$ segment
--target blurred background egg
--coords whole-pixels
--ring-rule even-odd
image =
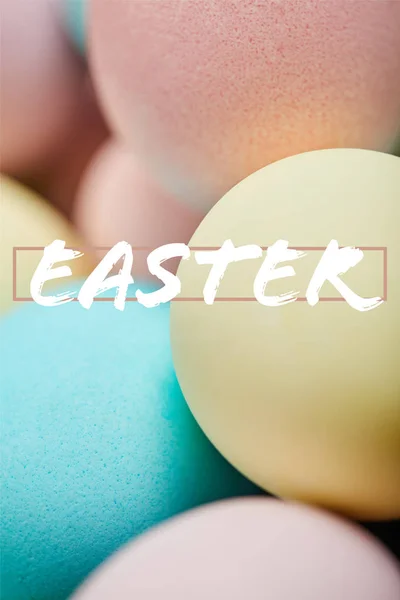
[[[394,558],[369,534],[345,521],[304,506],[289,505],[273,500],[242,499],[222,502],[193,511],[153,530],[119,552],[95,573],[75,596],[73,600],[131,600],[136,597],[142,600],[203,600],[207,598],[222,600],[264,599],[284,600],[397,600],[400,593],[400,569]]]
[[[30,174],[48,161],[67,135],[79,103],[84,74],[83,65],[68,40],[62,24],[62,0],[0,0],[2,26],[0,46],[1,56],[0,127],[0,151],[1,171],[15,175]]]
[[[276,160],[305,151],[324,148],[351,147],[391,151],[400,126],[400,3],[389,0],[370,2],[288,0],[284,2],[243,0],[239,3],[165,0],[161,2],[96,0],[90,4],[89,51],[96,84],[110,124],[148,164],[161,183],[184,201],[194,203],[205,211],[234,185],[253,172]]]
[[[67,25],[72,38],[78,49],[83,53],[86,47],[86,15],[88,0],[62,0],[65,4],[65,12]]]
[[[1,259],[0,282],[0,314],[18,306],[18,302],[14,298],[30,298],[30,283],[33,275],[43,256],[43,248],[57,239],[65,241],[67,248],[83,251],[85,255],[67,263],[75,277],[88,275],[95,266],[94,257],[85,251],[86,244],[69,223],[58,211],[37,194],[8,177],[0,176],[0,253]],[[55,280],[44,284],[43,293],[57,285],[59,281]]]
[[[153,249],[168,243],[188,243],[202,218],[200,214],[177,202],[170,194],[166,193],[153,181],[136,157],[127,150],[125,146],[114,140],[105,144],[94,157],[81,182],[74,217],[75,222],[84,236],[93,247],[111,247],[122,240],[126,241],[135,246]],[[150,251],[135,251],[133,272],[134,276],[149,277],[146,260]],[[168,270],[176,270],[178,262],[168,261]]]
[[[149,310],[136,303],[127,303],[124,313],[117,311],[111,302],[95,302],[88,312],[76,301],[53,309],[31,304],[3,319],[0,324],[2,385],[2,557],[2,600],[65,600],[86,575],[123,544],[148,528],[173,515],[201,504],[226,497],[260,493],[257,489],[230,466],[207,440],[195,422],[184,400],[174,374],[170,350],[168,305]]]

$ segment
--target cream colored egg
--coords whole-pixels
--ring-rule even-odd
[[[30,283],[33,275],[43,256],[43,248],[57,239],[65,241],[67,248],[83,251],[85,255],[67,263],[75,277],[88,275],[96,265],[85,250],[85,244],[74,231],[71,225],[52,207],[44,200],[33,192],[9,178],[2,176],[0,180],[0,253],[1,259],[0,282],[0,314],[11,308],[18,306],[20,302],[32,300],[30,294]],[[67,280],[55,280],[43,286],[43,295],[51,288]]]
[[[172,337],[175,365],[183,393],[198,422],[223,455],[244,474],[265,489],[280,496],[324,506],[358,518],[379,520],[400,517],[400,158],[381,153],[349,149],[312,152],[285,159],[255,173],[230,191],[210,212],[191,239],[191,247],[219,247],[228,239],[237,246],[248,244],[270,247],[280,239],[306,256],[276,266],[275,274],[286,277],[268,283],[260,302],[255,300],[254,282],[267,253],[259,259],[247,260],[229,266],[217,291],[217,300],[208,306],[201,297],[210,269],[191,260],[181,262],[178,274],[182,282],[181,299],[198,297],[200,301],[176,302],[172,308]],[[313,276],[330,242],[361,250],[361,261],[339,277],[339,292],[331,282],[321,283],[318,303],[306,300],[308,287],[319,288]],[[366,297],[385,300],[369,310],[359,310],[350,297],[353,292],[363,304]],[[276,306],[263,305],[290,292],[297,292],[296,301]],[[295,269],[288,278],[282,267]]]

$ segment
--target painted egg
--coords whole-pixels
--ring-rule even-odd
[[[260,492],[229,465],[208,441],[195,422],[183,398],[173,370],[170,348],[168,305],[149,310],[137,303],[128,303],[124,312],[117,311],[111,302],[97,302],[87,311],[76,301],[48,309],[33,303],[14,313],[0,322],[2,385],[2,553],[1,572],[3,600],[65,600],[90,572],[123,544],[148,528],[180,512],[217,499]]]
[[[66,247],[83,252],[83,255],[68,264],[75,277],[88,275],[96,265],[93,257],[84,250],[87,244],[76,232],[70,223],[53,207],[37,194],[8,177],[1,176],[0,181],[1,198],[0,207],[0,225],[1,229],[0,246],[1,261],[0,280],[0,314],[20,305],[21,300],[31,298],[30,291],[30,284],[33,276],[43,256],[43,248],[56,240],[61,240],[66,243]],[[55,280],[44,283],[43,294],[59,283]]]
[[[147,258],[151,250],[170,243],[188,243],[203,216],[178,202],[155,183],[135,156],[130,153],[125,147],[117,142],[112,141],[104,145],[95,156],[85,174],[80,185],[74,219],[84,236],[93,247],[108,248],[123,240],[131,244],[135,252],[133,271],[135,277],[148,277]],[[170,261],[166,267],[171,271],[176,271],[177,262]]]
[[[91,61],[98,90],[112,126],[147,162],[160,182],[183,200],[207,210],[233,186],[247,176],[274,161],[306,151],[328,148],[360,148],[390,151],[400,127],[400,3],[389,0],[370,2],[285,0],[285,2],[244,0],[237,2],[215,2],[165,0],[161,2],[96,0],[91,6],[90,35]]]
[[[191,248],[202,247],[207,254],[181,262],[177,273],[182,285],[181,301],[172,303],[171,327],[175,367],[185,398],[203,430],[227,459],[253,481],[275,495],[318,505],[364,520],[382,520],[400,518],[400,384],[399,361],[400,317],[400,240],[398,229],[400,218],[400,158],[372,151],[343,149],[312,152],[284,159],[257,172],[230,191],[207,215],[190,241]],[[219,248],[227,242],[212,275],[209,266],[215,258],[206,248]],[[250,247],[250,258],[245,261],[243,247],[235,257],[231,245]],[[229,265],[224,275],[224,266],[235,258],[239,261]],[[184,302],[185,297],[199,300]]]
[[[305,506],[288,505],[275,500],[244,499],[222,502],[189,512],[150,532],[122,550],[103,565],[75,596],[73,600],[106,600],[110,598],[152,600],[202,600],[206,598],[217,598],[221,600],[265,599],[284,600],[302,599],[313,600],[396,600],[400,592],[400,569],[394,558],[375,539],[360,528],[338,518]]]

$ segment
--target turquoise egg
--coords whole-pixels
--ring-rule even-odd
[[[3,600],[64,600],[92,570],[124,543],[156,524],[187,509],[226,497],[262,493],[227,463],[206,438],[194,420],[181,393],[172,365],[169,330],[169,306],[147,309],[136,303],[127,303],[124,312],[117,311],[112,302],[95,302],[88,311],[74,302],[52,308],[31,304],[11,314],[0,323],[2,388],[2,558],[1,571]]]
[[[83,53],[85,52],[86,44],[86,26],[87,4],[87,0],[62,0],[65,2],[65,6],[67,26],[71,36],[77,48]]]

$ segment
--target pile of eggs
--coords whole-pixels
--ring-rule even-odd
[[[400,597],[399,538],[400,502],[400,235],[400,157],[400,2],[337,0],[241,0],[237,2],[190,0],[1,0],[0,166],[1,170],[0,376],[2,449],[1,596],[4,600],[157,600],[243,600],[396,600]],[[74,262],[68,289],[77,289],[98,263],[96,248],[109,248],[123,239],[134,246],[152,248],[171,243],[218,247],[228,238],[237,244],[266,244],[286,235],[292,246],[326,246],[333,225],[345,244],[387,248],[387,302],[375,312],[360,314],[334,302],[311,308],[302,302],[277,310],[246,302],[178,302],[149,309],[133,301],[122,312],[113,308],[113,289],[86,311],[75,301],[50,309],[29,301],[29,283],[46,245],[59,238],[72,248],[92,248]],[[183,260],[178,271],[188,297],[201,293],[205,272]],[[147,270],[146,254],[135,252],[132,290],[153,290],[159,287]],[[52,280],[42,293],[58,285]],[[312,188],[313,195],[297,193]]]

